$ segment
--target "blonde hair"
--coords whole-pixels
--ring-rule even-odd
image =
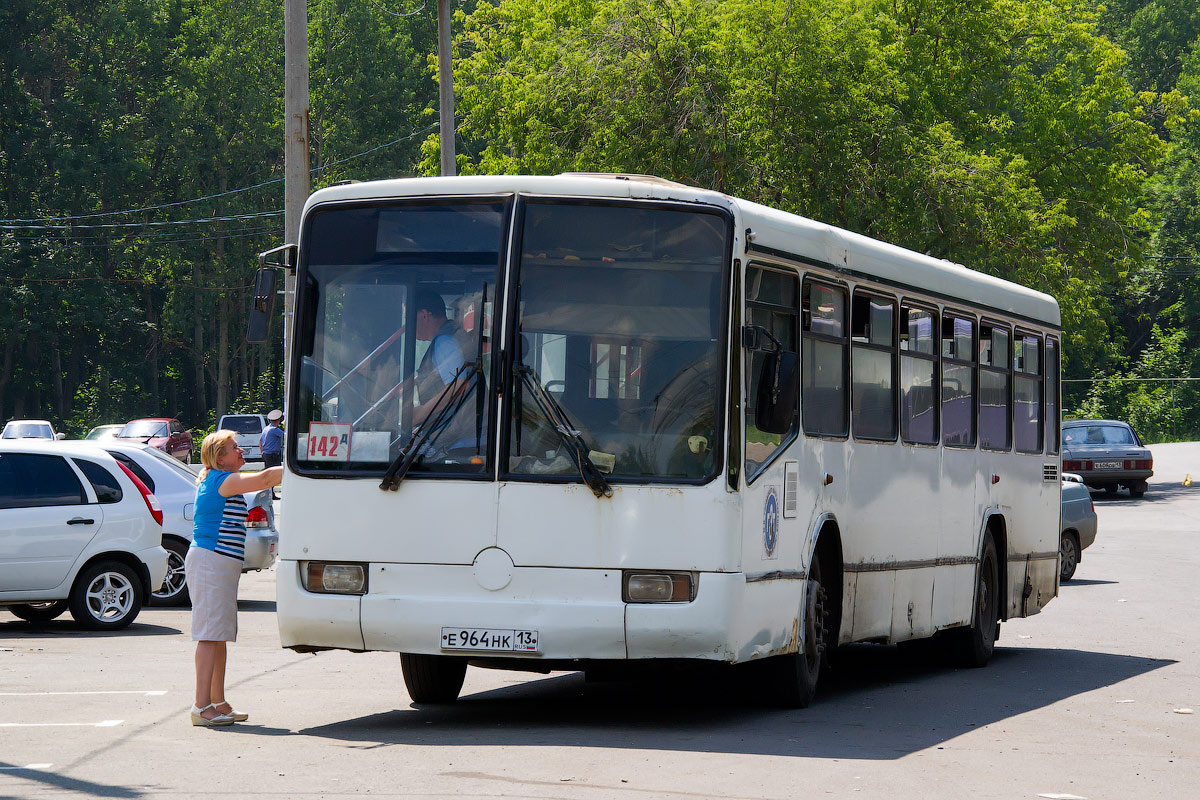
[[[202,481],[210,469],[219,469],[217,462],[224,453],[228,444],[235,440],[236,432],[229,430],[218,430],[205,437],[200,446],[200,459],[203,466],[197,477]]]

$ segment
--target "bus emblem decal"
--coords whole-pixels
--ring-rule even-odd
[[[763,537],[764,549],[764,559],[774,559],[779,530],[779,505],[777,489],[773,487],[768,487],[764,507]]]

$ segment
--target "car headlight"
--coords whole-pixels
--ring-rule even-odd
[[[367,590],[367,573],[363,564],[300,561],[299,566],[302,584],[308,591],[319,593],[352,594],[363,595]]]

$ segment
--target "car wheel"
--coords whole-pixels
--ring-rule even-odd
[[[1144,496],[1147,490],[1142,488],[1129,487],[1129,493],[1131,498],[1140,498]]]
[[[167,552],[167,572],[162,586],[156,591],[152,593],[150,604],[157,606],[176,606],[188,604],[189,598],[185,570],[185,559],[189,544],[173,538],[163,538],[162,545]]]
[[[1060,541],[1060,583],[1070,580],[1074,576],[1079,559],[1080,550],[1078,541],[1073,532],[1063,532]]]
[[[122,563],[114,561],[106,561],[94,564],[83,571],[76,579],[69,598],[69,609],[74,620],[82,627],[89,630],[107,631],[123,629],[133,622],[140,612],[143,601],[141,584],[133,569]]]
[[[44,623],[53,620],[67,610],[68,600],[60,600],[51,602],[10,605],[6,609],[22,620],[34,623]]]
[[[1107,497],[1114,497],[1118,495],[1119,488],[1117,484],[1105,484],[1103,489]]]
[[[464,681],[467,664],[466,659],[446,656],[402,653],[400,657],[403,677],[408,693],[415,703],[451,703],[457,699]]]
[[[999,572],[996,549],[992,536],[989,531],[985,536],[977,577],[975,593],[974,622],[969,627],[951,631],[951,647],[950,654],[955,662],[965,667],[978,668],[985,666],[990,659],[999,630]]]

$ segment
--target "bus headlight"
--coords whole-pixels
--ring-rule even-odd
[[[308,591],[322,593],[357,594],[365,594],[367,589],[366,572],[363,565],[321,562],[301,561],[299,565],[302,583]]]
[[[691,602],[695,597],[695,583],[691,573],[669,572],[643,572],[625,571],[623,575],[623,601],[631,603],[682,603]]]

